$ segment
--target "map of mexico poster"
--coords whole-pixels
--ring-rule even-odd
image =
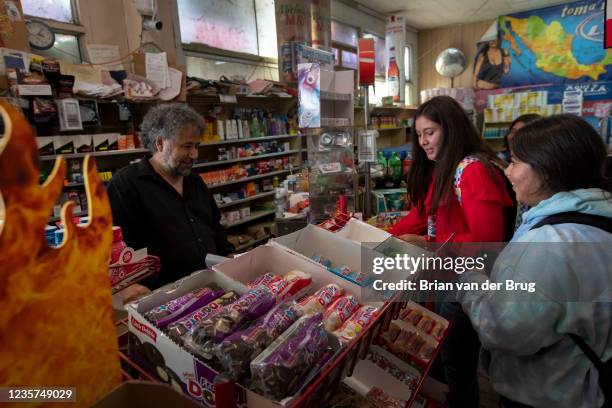
[[[502,40],[501,47],[509,52],[511,60],[511,69],[501,78],[501,86],[506,87],[541,84],[559,84],[592,81],[612,81],[612,50],[604,49],[604,16],[607,3],[603,0],[587,0],[499,17],[498,26]]]

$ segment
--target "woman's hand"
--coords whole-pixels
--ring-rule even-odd
[[[406,242],[418,244],[422,244],[426,243],[426,237],[421,235],[413,234],[405,234],[398,237],[398,238]]]

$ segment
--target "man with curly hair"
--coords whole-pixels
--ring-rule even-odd
[[[207,254],[227,255],[234,247],[227,241],[225,232],[220,223],[220,213],[212,195],[201,178],[191,170],[197,158],[200,139],[204,124],[200,115],[188,106],[181,104],[161,104],[153,107],[145,116],[141,125],[141,139],[152,155],[118,171],[112,178],[108,191],[115,225],[121,226],[125,243],[136,249],[146,247],[150,253],[159,257],[161,261],[161,270],[158,276],[145,280],[144,285],[152,289],[174,281],[206,266],[205,259]]]

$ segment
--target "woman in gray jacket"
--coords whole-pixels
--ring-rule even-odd
[[[606,231],[612,224],[612,194],[604,175],[606,153],[603,141],[590,125],[576,116],[559,115],[537,120],[518,131],[510,144],[512,159],[506,173],[512,184],[518,201],[531,207],[509,245],[502,251],[489,277],[473,271],[463,274],[459,281],[482,283],[488,280],[501,284],[499,290],[458,292],[461,304],[479,335],[483,349],[482,361],[489,374],[492,385],[500,395],[502,407],[600,407],[605,403],[598,370],[570,335],[580,337],[604,363],[612,358],[612,233]],[[565,221],[554,221],[550,216],[565,216]]]

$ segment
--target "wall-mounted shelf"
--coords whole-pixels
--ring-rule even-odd
[[[100,151],[95,152],[83,153],[66,154],[50,155],[40,156],[41,161],[48,161],[55,160],[57,157],[62,156],[66,159],[70,159],[83,158],[87,155],[91,155],[95,157],[111,156],[132,155],[137,155],[144,154],[150,151],[147,149],[131,149],[127,150]]]
[[[407,127],[394,127],[392,128],[379,128],[373,129],[371,130],[376,130],[380,132],[386,131],[390,131],[403,130],[410,129]]]
[[[263,237],[249,242],[239,246],[235,248],[235,252],[240,252],[253,246],[266,241],[272,237],[273,236],[268,234]]]
[[[252,176],[217,184],[209,185],[208,186],[209,189],[217,188],[235,184],[243,183],[264,178],[283,175],[291,172],[291,170],[281,170]]]
[[[321,100],[326,101],[347,101],[347,102],[351,100],[353,96],[351,93],[344,93],[328,91],[321,91],[320,94]]]
[[[235,200],[228,203],[226,203],[218,204],[218,208],[220,209],[238,205],[242,204],[263,198],[268,197],[274,196],[275,192],[274,191],[270,191],[247,197],[243,199]]]
[[[228,160],[217,161],[202,163],[195,164],[192,168],[202,168],[211,167],[219,165],[229,164],[248,161],[252,161],[274,157],[284,156],[293,154],[298,153],[301,149],[295,149],[282,152],[272,153],[260,155],[255,155],[247,157],[240,158]]]
[[[222,145],[226,145],[243,143],[247,143],[259,141],[269,141],[283,139],[288,139],[303,136],[300,134],[294,134],[292,135],[288,134],[283,135],[268,136],[253,138],[232,139],[228,140],[209,142],[200,144],[200,147],[205,147]]]
[[[275,213],[275,210],[260,210],[252,212],[250,216],[239,220],[235,222],[227,224],[223,223],[222,225],[227,229],[235,227],[255,220],[260,219],[273,214]]]

